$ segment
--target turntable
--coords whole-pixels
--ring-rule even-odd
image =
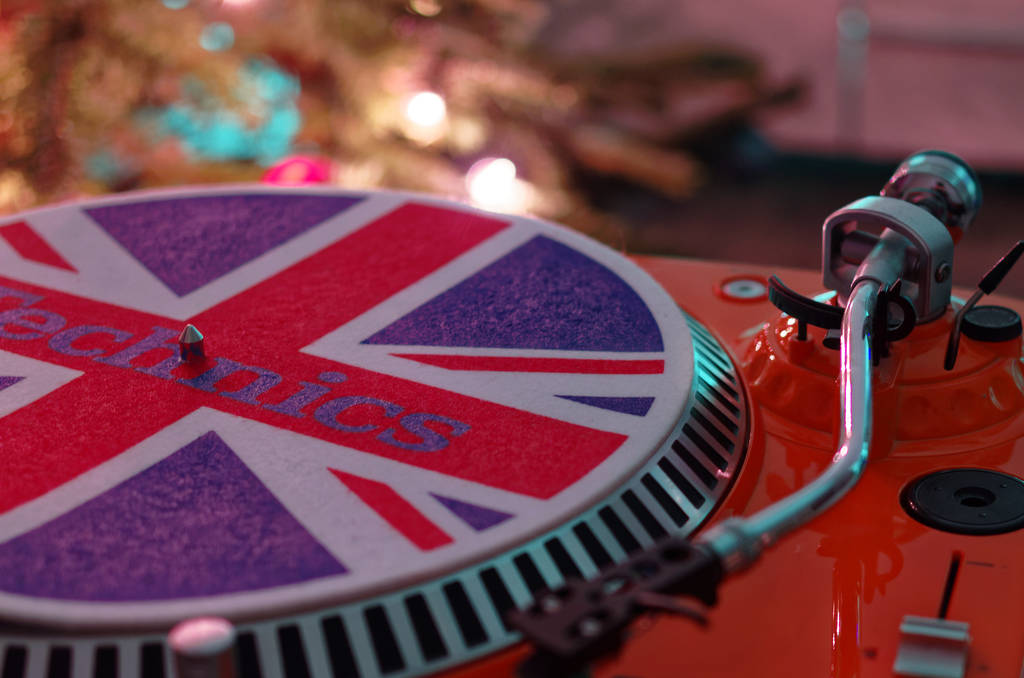
[[[1018,557],[1024,520],[1024,392],[1019,301],[990,295],[1024,248],[1019,243],[972,292],[956,295],[951,287],[954,246],[981,203],[977,179],[959,157],[928,150],[907,158],[880,195],[858,200],[828,217],[823,228],[823,277],[809,272],[650,257],[628,259],[562,227],[415,195],[245,186],[137,193],[39,209],[0,222],[0,674],[1,678],[151,676],[674,676],[1018,676],[1024,660],[1024,592]]]

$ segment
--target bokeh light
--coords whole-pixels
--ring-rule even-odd
[[[447,107],[445,101],[439,94],[429,91],[422,91],[414,94],[406,99],[403,110],[402,130],[407,137],[424,145],[431,144],[444,136],[447,126]]]
[[[410,0],[409,6],[412,11],[426,17],[433,17],[439,15],[442,9],[440,2],[437,0]]]
[[[516,165],[508,158],[484,158],[473,164],[466,176],[466,185],[469,196],[474,204],[485,209],[506,212],[523,212],[529,210],[532,192],[530,185],[518,179]]]
[[[312,156],[292,156],[278,163],[265,172],[262,178],[263,183],[289,186],[327,183],[331,177],[331,165],[328,159]]]
[[[438,125],[445,121],[446,113],[446,105],[444,99],[437,93],[425,91],[414,95],[406,102],[405,113],[408,120],[414,124],[425,127],[430,127]]]
[[[229,24],[222,22],[213,22],[204,27],[200,35],[200,46],[209,51],[224,51],[231,48],[234,43],[234,32],[232,28]]]

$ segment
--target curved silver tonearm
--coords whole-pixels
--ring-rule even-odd
[[[964,233],[981,204],[981,192],[974,172],[961,158],[941,151],[921,151],[904,160],[879,196],[863,198],[830,215],[823,227],[823,269],[825,285],[836,290],[845,307],[841,324],[840,365],[840,440],[831,465],[816,479],[791,495],[746,518],[729,518],[710,529],[697,540],[717,555],[727,573],[749,566],[765,548],[832,505],[857,483],[867,465],[872,425],[871,369],[873,348],[885,345],[886,337],[873,337],[873,333],[888,327],[888,317],[876,323],[875,313],[888,314],[888,303],[879,304],[879,297],[898,281],[907,281],[916,320],[927,322],[943,316],[950,299],[954,236]],[[869,227],[882,228],[881,235],[871,235]]]
[[[862,477],[868,461],[872,427],[872,364],[887,353],[889,342],[905,337],[918,322],[929,322],[944,315],[950,299],[953,234],[965,231],[981,202],[974,174],[962,160],[942,151],[922,151],[904,161],[879,196],[862,198],[830,215],[823,225],[823,269],[825,286],[835,290],[843,309],[822,304],[791,291],[773,276],[769,297],[781,309],[802,325],[796,340],[806,340],[806,324],[840,332],[839,382],[841,431],[831,465],[818,477],[798,491],[748,517],[727,519],[713,527],[693,543],[675,537],[663,540],[589,580],[568,579],[560,589],[538,593],[538,600],[527,608],[510,612],[507,620],[538,648],[522,667],[523,675],[563,675],[620,646],[631,618],[645,609],[660,609],[695,616],[665,594],[694,596],[706,605],[713,605],[723,576],[754,563],[763,550],[840,500]]]
[[[880,286],[877,280],[863,279],[853,287],[842,320],[840,358],[840,406],[841,428],[839,444],[830,467],[805,487],[749,517],[728,519],[713,527],[697,541],[715,552],[727,572],[739,570],[754,562],[765,548],[773,544],[783,535],[806,522],[834,503],[858,482],[867,463],[871,433],[871,337],[872,319]]]

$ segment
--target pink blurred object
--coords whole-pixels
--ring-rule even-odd
[[[265,172],[262,177],[262,182],[279,185],[301,185],[326,183],[330,181],[331,173],[331,163],[329,159],[315,156],[291,156],[276,164]]]

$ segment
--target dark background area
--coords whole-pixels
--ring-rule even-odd
[[[748,168],[741,172],[734,166],[718,166],[704,188],[693,198],[684,202],[668,201],[636,189],[605,192],[601,200],[611,203],[631,224],[624,244],[627,251],[745,262],[804,268],[819,268],[821,263],[821,226],[830,213],[861,197],[878,193],[898,163],[842,157],[779,154],[766,157],[761,156],[761,165],[753,176]],[[1024,204],[1024,177],[1011,172],[980,172],[984,203],[971,228],[957,245],[953,284],[973,288],[981,277],[1024,233],[1020,214]],[[998,292],[1024,298],[1024,265],[1006,277]]]
[[[796,78],[805,86],[799,101],[755,115],[750,125],[727,130],[695,146],[710,170],[700,190],[688,201],[674,202],[637,194],[627,195],[602,186],[599,200],[619,201],[616,208],[631,217],[625,245],[632,251],[813,268],[820,267],[821,224],[830,213],[863,196],[877,194],[900,161],[914,151],[932,147],[958,153],[979,172],[985,201],[972,228],[957,246],[954,284],[973,287],[988,268],[1024,235],[1024,16],[1024,5],[1013,0],[802,0],[687,2],[668,0],[564,0],[551,20],[546,37],[574,54],[645,53],[683,42],[724,46],[755,55],[768,82]],[[1005,279],[1001,292],[1024,297],[1024,265]]]

